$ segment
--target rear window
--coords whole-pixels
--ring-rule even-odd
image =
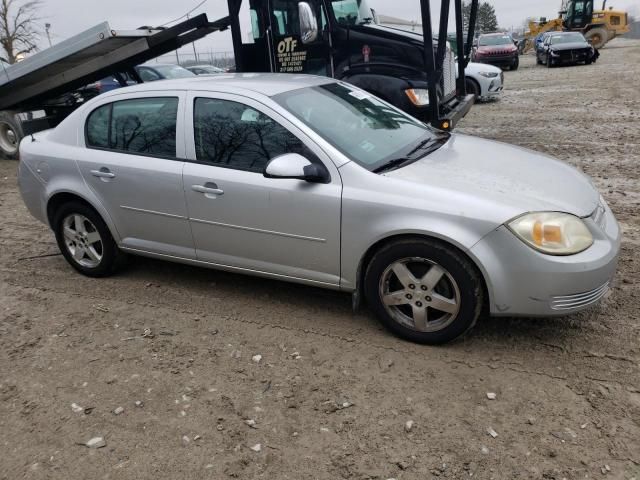
[[[166,157],[176,157],[176,135],[178,98],[172,97],[161,98],[145,98],[120,101],[100,107],[92,112],[87,119],[86,130],[86,143],[88,147],[147,155]]]

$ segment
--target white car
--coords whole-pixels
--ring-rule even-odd
[[[470,62],[465,69],[466,83],[467,92],[474,94],[477,100],[485,100],[497,98],[501,95],[503,90],[504,74],[500,68],[487,64]]]

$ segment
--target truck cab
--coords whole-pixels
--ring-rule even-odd
[[[231,18],[250,18],[251,32],[241,32],[239,25],[232,25],[237,72],[260,72],[301,73],[327,76],[348,82],[385,100],[423,121],[433,123],[437,128],[450,129],[468,112],[473,102],[473,96],[458,95],[455,54],[447,43],[441,68],[436,67],[432,80],[427,75],[423,35],[380,25],[375,10],[370,7],[367,0],[228,0]],[[435,113],[430,103],[428,91],[431,80],[435,83],[438,100]],[[428,48],[438,49],[432,44]]]

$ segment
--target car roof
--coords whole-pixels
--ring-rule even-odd
[[[165,90],[174,90],[213,91],[222,92],[227,91],[231,93],[241,90],[271,96],[294,90],[331,83],[337,83],[333,79],[326,77],[298,74],[258,73],[235,73],[233,74],[222,74],[214,76],[196,76],[188,78],[155,81],[127,87],[126,93]],[[118,90],[101,95],[102,97],[117,95]]]
[[[480,34],[481,38],[483,36],[498,36],[511,35],[507,32],[496,32],[492,33],[486,33]]]

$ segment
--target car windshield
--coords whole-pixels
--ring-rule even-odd
[[[568,34],[554,35],[551,36],[550,43],[555,44],[562,44],[571,43],[584,42],[586,41],[583,35],[579,33],[566,33]]]
[[[377,23],[376,21],[375,10],[369,7],[368,0],[333,0],[331,3],[336,20],[342,24],[356,25],[370,23]]]
[[[512,38],[508,35],[493,35],[489,36],[482,36],[479,38],[478,45],[481,46],[495,46],[500,45],[513,44]]]
[[[189,77],[193,77],[194,75],[193,73],[180,66],[176,65],[169,65],[167,66],[156,66],[152,67],[161,74],[164,78],[169,79],[176,79]]]
[[[337,83],[331,83],[325,85],[295,90],[274,96],[274,100],[308,126],[350,159],[371,171],[379,170],[388,165],[416,160],[428,153],[425,147],[429,146],[431,150],[440,146],[449,138],[449,134],[435,130],[398,109],[365,92]]]

